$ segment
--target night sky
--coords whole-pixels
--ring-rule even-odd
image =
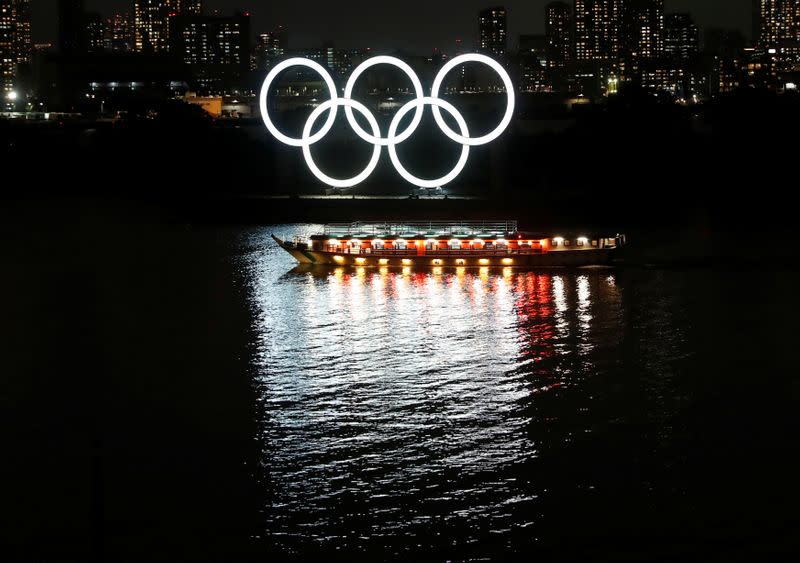
[[[397,2],[386,2],[359,0],[313,0],[276,2],[264,0],[206,0],[207,9],[220,9],[227,13],[242,9],[248,9],[253,15],[254,32],[267,30],[279,24],[285,25],[290,32],[290,48],[320,46],[322,39],[332,39],[338,47],[398,48],[418,53],[428,53],[436,46],[446,50],[459,37],[468,45],[473,44],[476,33],[476,16],[478,9],[493,4],[484,0],[405,0]],[[666,0],[666,11],[691,11],[702,28],[713,26],[739,28],[749,37],[751,29],[751,0]],[[544,7],[549,0],[508,0],[504,4],[509,10],[510,47],[514,46],[519,33],[544,33]],[[33,7],[33,33],[35,42],[53,42],[57,39],[56,0],[31,0]],[[89,9],[105,13],[130,9],[133,0],[85,0]]]

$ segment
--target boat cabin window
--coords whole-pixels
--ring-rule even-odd
[[[460,241],[456,242],[457,241],[451,241],[449,244],[451,250],[459,250],[461,249],[461,245]]]
[[[404,241],[399,241],[395,243],[395,245],[397,250],[406,250],[407,246],[407,243]]]
[[[597,247],[598,246],[598,242],[597,240],[593,240],[592,239],[591,244],[593,247]]]
[[[568,240],[564,240],[563,245],[569,247],[567,246],[571,246],[571,242]]]

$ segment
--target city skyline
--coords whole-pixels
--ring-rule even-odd
[[[359,0],[346,0],[333,5],[313,0],[304,4],[262,5],[256,2],[247,3],[240,0],[206,0],[207,11],[218,9],[227,15],[239,10],[249,10],[253,19],[252,27],[254,35],[282,24],[289,32],[290,48],[319,46],[323,40],[331,40],[340,48],[371,47],[376,49],[391,48],[426,54],[436,48],[447,50],[458,39],[477,47],[477,36],[474,23],[477,12],[492,4],[483,1],[441,2],[432,6],[428,3],[415,2],[398,7],[384,6],[381,10],[384,16],[375,21],[374,11],[365,8],[365,3]],[[701,29],[712,27],[733,28],[750,37],[752,28],[752,0],[706,0],[700,4],[691,0],[665,0],[666,12],[690,11]],[[513,0],[502,4],[508,9],[509,47],[515,47],[520,34],[544,33],[546,0],[523,1]],[[32,34],[34,43],[57,42],[57,20],[54,0],[32,0]],[[118,11],[132,12],[132,2],[128,0],[86,0],[86,8],[109,16]]]

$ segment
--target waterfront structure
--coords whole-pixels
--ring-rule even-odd
[[[508,32],[507,34],[507,13],[505,8],[501,6],[495,6],[480,11],[478,19],[479,21],[479,52],[498,59],[503,59],[507,53]]]
[[[676,62],[694,60],[699,53],[699,29],[690,14],[686,13],[673,13],[665,16],[665,32],[664,51],[669,59]]]
[[[625,236],[580,235],[572,236],[546,235],[541,233],[521,232],[516,221],[429,221],[419,222],[394,221],[390,222],[360,222],[325,225],[323,232],[306,239],[297,238],[292,242],[283,241],[273,235],[273,239],[301,264],[325,266],[348,266],[378,268],[526,268],[580,266],[610,264],[615,252],[625,244]]]
[[[168,19],[170,32],[169,45],[170,52],[184,64],[190,67],[201,91],[207,94],[220,94],[234,87],[236,83],[249,68],[250,56],[250,17],[248,13],[240,13],[233,16],[174,14]]]

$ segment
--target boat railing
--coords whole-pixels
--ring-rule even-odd
[[[423,255],[429,256],[469,257],[480,256],[484,257],[518,255],[527,255],[542,254],[544,250],[535,248],[517,249],[506,249],[493,248],[489,249],[426,249]],[[326,252],[366,256],[413,256],[420,255],[416,249],[376,249],[348,248],[340,249],[339,247],[329,246],[326,248]]]

